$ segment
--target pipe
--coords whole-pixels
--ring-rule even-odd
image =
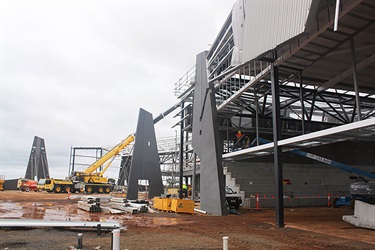
[[[97,235],[100,236],[101,236],[101,224],[97,224]]]
[[[338,27],[339,11],[340,4],[340,0],[336,0],[336,7],[335,12],[334,27],[334,31],[337,31]]]
[[[224,236],[223,239],[223,250],[228,250],[228,243],[229,237],[228,236]]]
[[[192,181],[191,200],[194,201],[195,201],[196,184],[196,154],[194,151],[193,156],[193,172]]]
[[[78,244],[77,249],[80,250],[83,248],[83,235],[84,234],[80,233],[78,235]]]
[[[34,220],[27,220],[11,219],[9,220],[5,219],[1,219],[0,222],[0,227],[74,227],[89,228],[93,228],[97,227],[98,222],[91,222],[71,221],[56,221]],[[117,222],[100,222],[102,228],[108,229],[119,228],[120,224]]]
[[[112,232],[112,250],[120,250],[120,229],[114,229]]]
[[[195,208],[194,207],[194,211],[197,212],[204,214],[207,214],[207,211],[202,210]]]

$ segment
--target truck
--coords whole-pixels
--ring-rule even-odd
[[[240,195],[231,188],[227,186],[225,188],[226,198],[227,206],[230,208],[240,209],[239,208],[242,202],[242,199]]]
[[[31,190],[37,192],[38,190],[37,186],[37,182],[33,180],[25,178],[20,178],[17,182],[17,188],[22,191],[25,192],[30,192]]]
[[[43,191],[59,193],[66,192],[64,193],[73,192],[74,188],[74,185],[72,181],[70,180],[60,179],[56,179],[53,178],[49,179],[40,179],[37,186],[39,191]]]

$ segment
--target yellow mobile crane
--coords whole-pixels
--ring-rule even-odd
[[[109,179],[103,176],[106,171],[109,167],[115,158],[121,151],[123,149],[135,140],[135,133],[130,135],[122,141],[91,165],[83,171],[74,171],[68,178],[64,179],[43,179],[39,180],[38,185],[38,190],[44,190],[48,192],[53,192],[57,193],[66,192],[75,192],[77,191],[91,193],[97,192],[98,193],[110,193],[113,189],[115,183],[113,179]],[[181,102],[176,104],[161,114],[153,120],[154,124],[163,119],[167,115],[180,106]],[[107,162],[109,161],[101,172],[96,172],[99,168],[101,166]]]
[[[115,158],[121,151],[123,149],[135,140],[135,136],[136,135],[132,134],[122,141],[91,165],[82,172],[74,171],[70,177],[70,179],[75,183],[75,189],[83,190],[88,193],[94,193],[92,192],[103,193],[108,193],[112,191],[114,183],[107,178],[103,176],[106,171],[109,167]],[[107,162],[108,162],[101,172],[95,172],[98,168]]]
[[[114,182],[107,178],[103,176],[106,171],[109,167],[115,158],[121,151],[123,149],[135,140],[135,136],[136,135],[132,134],[118,144],[87,168],[81,172],[82,171],[75,171],[67,178],[65,180],[61,179],[41,179],[38,184],[39,189],[46,190],[44,191],[57,193],[64,192],[74,192],[78,191],[90,193],[109,193],[113,190]],[[110,160],[103,169],[102,171],[96,172],[97,169],[108,161]]]

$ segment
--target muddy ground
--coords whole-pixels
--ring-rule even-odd
[[[344,207],[340,208],[301,208],[285,209],[285,228],[277,229],[275,225],[275,209],[264,209],[258,210],[240,208],[237,214],[233,214],[226,216],[213,216],[198,214],[192,215],[161,212],[131,215],[127,214],[120,214],[90,213],[76,208],[78,199],[68,200],[66,194],[34,193],[36,192],[25,193],[18,191],[5,191],[0,193],[0,220],[11,219],[65,220],[76,221],[117,221],[127,228],[121,231],[121,249],[222,249],[222,236],[229,236],[229,249],[375,249],[375,231],[356,227],[343,221],[341,216],[354,214],[352,209]],[[78,246],[77,233],[83,233],[83,243],[84,249],[110,249],[111,241],[111,232],[103,232],[99,237],[95,231],[86,231],[45,228],[31,229],[4,229],[0,229],[0,249],[67,249],[71,246]]]

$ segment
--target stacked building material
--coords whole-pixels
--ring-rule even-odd
[[[111,208],[113,208],[124,211],[129,213],[136,214],[138,211],[138,209],[133,207],[130,207],[129,203],[128,203],[126,198],[116,198],[112,197],[110,200],[110,204]]]
[[[84,196],[86,197],[82,197],[80,201],[78,201],[78,208],[91,212],[101,212],[100,202],[100,198],[96,197],[90,197]]]
[[[141,200],[133,200],[128,202],[129,206],[133,207],[138,209],[138,212],[143,213],[147,212],[148,210],[148,205],[149,203],[145,201]]]

